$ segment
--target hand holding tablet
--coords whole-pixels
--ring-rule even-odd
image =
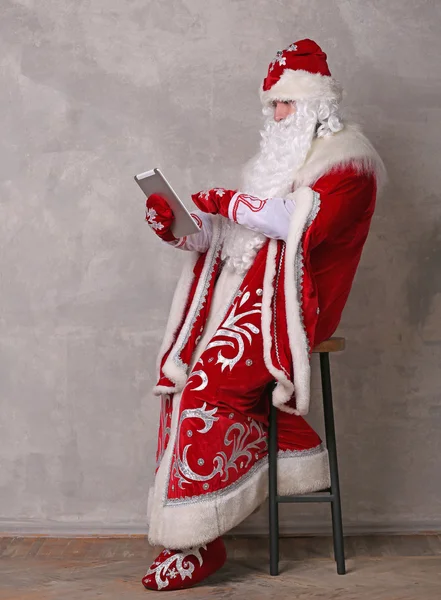
[[[135,180],[147,197],[156,194],[164,198],[173,212],[174,218],[170,228],[174,237],[178,238],[198,232],[200,228],[191,216],[187,209],[172,188],[160,170],[156,168],[135,176]]]

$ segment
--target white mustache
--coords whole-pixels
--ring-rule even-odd
[[[310,104],[300,102],[296,103],[296,112],[281,121],[275,121],[273,109],[269,107],[264,109],[265,122],[261,135],[260,152],[248,163],[243,172],[241,191],[263,198],[279,196],[283,196],[290,192],[296,170],[304,163],[314,135],[317,121],[317,113],[312,109]]]

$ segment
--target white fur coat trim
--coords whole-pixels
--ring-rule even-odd
[[[230,491],[223,493],[197,497],[194,501],[183,504],[166,504],[166,488],[168,484],[168,475],[171,464],[178,423],[181,394],[176,394],[173,401],[173,410],[170,439],[156,475],[154,487],[149,491],[149,503],[147,512],[149,521],[149,540],[152,545],[161,545],[166,547],[182,549],[205,544],[232,529],[253,512],[266,499],[268,492],[268,466],[266,460],[262,460],[255,472],[241,484],[232,486]],[[278,461],[278,490],[281,495],[301,494],[323,490],[329,487],[328,453],[324,448],[316,454],[301,454],[280,453]]]
[[[282,405],[290,399],[273,400],[275,406],[298,415],[305,415],[309,412],[310,392],[310,371],[309,346],[303,322],[301,300],[299,293],[301,289],[303,273],[302,246],[302,237],[306,226],[310,224],[315,217],[318,206],[315,206],[316,193],[309,187],[301,187],[287,197],[295,201],[295,210],[291,217],[290,228],[286,245],[285,268],[285,291],[287,326],[293,365],[293,372],[296,406],[295,410]]]
[[[314,138],[306,160],[302,167],[293,175],[294,188],[302,186],[312,186],[318,179],[338,166],[353,165],[359,173],[375,173],[378,191],[382,188],[386,180],[386,172],[383,162],[375,149],[363,133],[358,125],[351,123],[346,123],[344,128],[339,132],[327,137]]]
[[[285,69],[279,80],[267,91],[260,89],[260,97],[263,104],[268,104],[274,101],[291,101],[309,99],[321,99],[340,102],[342,95],[342,88],[339,82],[329,76],[325,76],[318,73],[314,74],[304,70],[299,70]]]
[[[208,288],[208,283],[215,260],[220,248],[220,241],[222,229],[222,222],[217,219],[213,219],[212,241],[206,255],[204,264],[195,292],[192,302],[174,345],[163,367],[164,374],[176,384],[176,391],[182,390],[186,382],[188,365],[184,365],[180,360],[179,355],[193,326],[199,310],[205,301]],[[159,362],[176,334],[177,329],[182,318],[193,278],[185,275],[182,281],[180,281],[173,301],[167,329],[168,346],[163,341]],[[198,252],[190,265],[191,269],[199,256]]]
[[[172,394],[176,392],[176,385],[169,387],[170,386],[158,385],[153,387],[153,394],[156,396],[160,396],[164,394]]]

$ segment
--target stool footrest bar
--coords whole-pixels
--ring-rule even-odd
[[[303,495],[301,496],[276,496],[276,503],[313,503],[334,502],[334,495]]]

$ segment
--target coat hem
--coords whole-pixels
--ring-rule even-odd
[[[217,493],[212,493],[209,497],[199,496],[183,504],[164,504],[160,499],[159,489],[152,489],[149,495],[149,505],[148,512],[150,519],[149,540],[152,545],[161,545],[166,547],[183,549],[208,543],[235,527],[264,502],[268,494],[268,461],[264,458],[254,473],[241,484],[232,486],[231,492],[227,490]],[[309,450],[294,452],[279,452],[278,461],[278,492],[282,495],[304,494],[325,490],[330,487],[328,456],[327,450],[322,446],[318,446],[316,454]]]

